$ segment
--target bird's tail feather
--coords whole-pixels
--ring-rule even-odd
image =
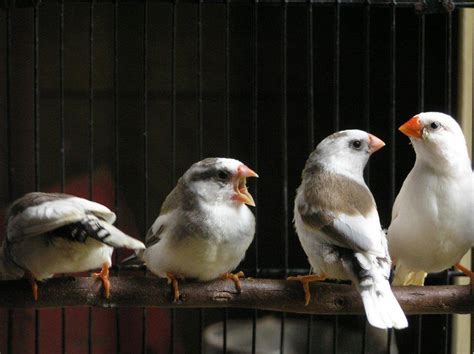
[[[135,250],[135,253],[124,259],[120,262],[120,265],[123,266],[131,265],[142,264],[144,263],[143,258],[144,249],[137,249],[139,250]]]
[[[114,226],[104,221],[99,221],[99,224],[108,232],[108,236],[102,237],[100,241],[109,245],[115,248],[126,248],[136,250],[141,250],[145,249],[145,245],[140,241],[124,233],[120,230]]]
[[[389,284],[386,279],[379,279],[378,281],[368,285],[361,285],[361,295],[368,321],[372,326],[384,329],[385,328],[394,328],[399,329],[408,327],[408,322],[404,313],[392,292]]]
[[[344,258],[344,264],[356,276],[354,280],[361,295],[368,321],[372,326],[384,329],[387,328],[404,328],[408,326],[408,322],[398,302],[392,292],[388,279],[390,268],[390,262],[389,258],[380,259],[370,255],[359,253],[351,254],[349,251]]]
[[[55,230],[55,234],[62,237],[66,237],[75,241],[84,242],[89,237],[115,248],[126,248],[136,250],[145,248],[145,245],[140,241],[126,234],[111,224],[104,220],[103,220],[92,214],[88,214],[79,221],[74,223],[69,224]]]
[[[392,286],[405,286],[410,285],[423,286],[427,273],[420,271],[413,271],[408,268],[401,263],[397,263],[395,270],[394,278],[392,282]]]

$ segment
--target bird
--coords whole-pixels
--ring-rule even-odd
[[[77,273],[101,268],[100,273],[93,273],[93,277],[101,279],[106,299],[110,297],[109,267],[112,263],[111,258],[114,248],[127,248],[135,250],[144,249],[145,245],[140,241],[124,233],[112,225],[116,219],[116,215],[104,205],[68,194],[56,193],[31,192],[14,201],[7,212],[7,233],[2,245],[2,249],[0,253],[0,280],[18,279],[24,277],[30,281],[34,299],[38,301],[38,287],[37,282],[49,278],[58,273]]]
[[[137,253],[138,258],[144,261],[148,269],[157,276],[167,278],[173,287],[174,301],[178,302],[180,298],[178,279],[189,278],[204,282],[219,278],[229,279],[233,280],[238,291],[241,291],[240,278],[244,277],[243,272],[231,273],[241,262],[254,237],[255,231],[255,217],[247,206],[256,206],[253,198],[246,188],[246,177],[259,177],[256,173],[240,161],[229,158],[206,158],[193,164],[181,177],[162,205],[159,215],[147,233],[145,241],[146,249]]]
[[[455,265],[473,280],[473,272],[459,264],[460,259],[474,244],[474,223],[472,215],[474,208],[474,177],[466,143],[461,127],[451,116],[438,112],[424,112],[416,115],[399,127],[400,131],[409,137],[416,154],[415,164],[407,176],[393,205],[391,223],[388,229],[388,237],[389,251],[396,265],[393,285],[424,285],[426,274],[432,272],[440,272]]]
[[[349,280],[353,282],[361,296],[368,321],[372,326],[380,328],[404,328],[408,326],[407,320],[390,287],[389,281],[391,262],[388,252],[386,238],[381,226],[375,201],[363,178],[363,171],[372,153],[382,148],[385,144],[382,140],[373,135],[361,130],[352,129],[337,132],[327,137],[319,143],[314,151],[309,155],[302,173],[302,181],[297,190],[294,206],[294,225],[301,244],[307,256],[314,274],[303,276],[288,277],[288,280],[301,282],[305,291],[305,304],[309,305],[310,299],[309,282],[328,279]]]

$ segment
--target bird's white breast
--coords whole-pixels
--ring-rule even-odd
[[[243,205],[237,208],[224,205],[224,206],[204,208],[200,222],[204,223],[211,231],[210,235],[202,236],[180,238],[171,233],[172,227],[166,229],[160,241],[146,250],[144,255],[144,259],[149,269],[154,273],[160,276],[165,276],[166,271],[179,275],[204,281],[217,278],[224,273],[235,269],[243,258],[247,249],[252,241],[255,230],[255,223],[254,216],[247,207]]]
[[[390,226],[388,239],[391,255],[397,260],[413,270],[422,270],[426,272],[438,272],[450,267],[459,261],[469,248],[473,246],[474,234],[472,217],[473,205],[473,190],[472,181],[457,179],[446,176],[438,176],[415,168],[409,175],[404,183],[396,202],[397,210],[394,210],[394,218]]]

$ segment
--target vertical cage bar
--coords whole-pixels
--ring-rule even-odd
[[[33,111],[34,119],[34,179],[35,191],[40,191],[40,126],[39,103],[39,4],[36,4],[33,9],[34,25],[33,35],[34,45],[33,62],[34,60],[34,113]],[[40,320],[40,311],[36,309],[34,310],[35,328],[35,353],[39,353],[39,341],[41,321]]]
[[[365,22],[364,37],[365,35],[364,62],[364,123],[366,131],[370,131],[370,116],[371,112],[370,108],[370,102],[371,88],[370,81],[371,77],[370,72],[371,65],[370,64],[371,42],[370,38],[371,32],[371,4],[370,0],[367,0],[365,6],[364,18]],[[368,164],[364,171],[364,175],[367,182],[370,188],[370,164]],[[364,340],[367,333],[367,326],[365,323],[364,328]],[[365,346],[365,341],[363,343]]]
[[[202,338],[203,336],[203,332],[205,321],[205,314],[204,309],[200,308],[199,311],[199,329],[198,348],[198,353],[203,353],[203,342]]]
[[[198,149],[199,159],[203,159],[203,125],[202,94],[202,0],[199,0],[197,7],[198,11],[197,32],[197,82],[197,88],[198,94],[197,99],[198,117]]]
[[[253,78],[252,107],[253,130],[254,144],[254,155],[253,157],[255,170],[258,171],[258,123],[258,32],[259,34],[258,27],[259,22],[258,19],[258,0],[254,0],[252,3],[253,27],[252,35],[253,45],[253,70],[252,74]],[[258,208],[255,209],[256,231],[254,240],[255,254],[255,277],[259,277],[259,251],[258,253],[259,245],[259,234],[258,229],[259,221],[258,214],[259,216]],[[254,309],[252,316],[252,354],[256,354],[257,334],[257,328],[258,310]],[[258,206],[258,183],[255,183],[254,192],[254,198]]]
[[[390,43],[390,108],[390,124],[389,122],[390,130],[390,171],[390,200],[393,204],[396,195],[395,184],[395,167],[396,157],[395,144],[396,134],[395,136],[396,128],[396,24],[396,4],[394,0],[391,7]]]
[[[176,50],[177,28],[177,8],[178,0],[173,0],[172,9],[172,27],[171,50],[171,97],[172,101],[171,114],[171,149],[172,171],[172,182],[174,187],[176,180]]]
[[[230,123],[230,5],[229,0],[225,0],[225,41],[224,45],[225,57],[225,113],[226,151],[229,157],[231,152],[230,143],[231,136]]]
[[[94,38],[93,34],[94,28],[94,0],[91,0],[89,7],[89,95],[88,99],[89,107],[89,198],[93,200],[93,188],[94,154],[94,127],[93,104],[93,98],[94,94],[93,87],[93,78],[94,52],[93,54],[94,46]]]
[[[35,164],[34,173],[34,180],[35,190],[39,192],[40,186],[40,137],[39,133],[40,129],[39,102],[39,9],[37,4],[33,9],[34,25],[33,39],[34,41],[34,51],[33,55],[34,67],[34,160],[34,166]]]
[[[230,126],[230,9],[229,0],[225,0],[225,36],[224,40],[225,64],[225,72],[224,77],[225,83],[225,105],[224,109],[225,121],[226,151],[226,155],[231,157],[230,141],[231,137]],[[228,309],[224,308],[223,311],[223,354],[227,354],[227,334],[228,328],[227,324],[228,318]]]
[[[65,191],[66,177],[65,144],[65,126],[64,103],[64,0],[60,0],[59,15],[59,105],[60,127],[60,158],[61,164],[60,189],[63,194]],[[66,354],[66,310],[63,306],[61,309],[61,352]]]
[[[289,249],[288,216],[288,164],[287,131],[287,0],[283,0],[282,3],[281,30],[281,71],[282,75],[281,90],[281,130],[282,166],[282,179],[283,183],[282,190],[283,220],[284,255],[285,278],[288,276],[289,268]],[[280,340],[280,353],[284,353],[286,318],[286,313],[282,313]]]
[[[446,36],[446,45],[445,49],[446,51],[445,56],[446,66],[445,70],[446,74],[445,81],[445,109],[447,114],[452,114],[452,46],[452,13],[447,11],[446,18],[446,26],[445,30]],[[452,319],[451,315],[444,315],[443,322],[444,322],[443,341],[443,345],[444,353],[449,353],[450,337],[450,331],[452,324]],[[445,273],[446,278],[445,280],[446,284],[450,284],[449,270],[446,270]]]
[[[177,27],[177,0],[173,0],[172,7],[172,27],[171,50],[171,97],[172,101],[171,114],[171,149],[172,171],[172,183],[174,187],[176,180],[176,49]],[[170,309],[170,341],[169,352],[173,354],[175,350],[176,330],[176,309]]]
[[[333,109],[333,125],[334,131],[338,131],[340,128],[340,63],[340,0],[336,0],[335,6],[334,25],[334,57],[333,68],[334,72],[333,83],[333,94],[334,98]]]
[[[60,0],[59,19],[59,105],[60,127],[60,150],[61,172],[61,180],[60,182],[61,192],[65,191],[66,176],[65,167],[65,128],[64,105],[64,0]]]
[[[143,190],[144,196],[143,200],[144,226],[143,234],[145,236],[148,225],[148,207],[149,203],[148,198],[148,187],[149,178],[148,174],[149,170],[148,145],[148,1],[144,0],[143,9],[143,86],[143,144],[143,179]],[[142,310],[142,353],[146,354],[147,350],[147,310],[144,306]],[[146,267],[144,273],[147,273]]]
[[[307,5],[307,33],[308,55],[308,75],[309,79],[308,86],[308,115],[307,119],[308,125],[308,144],[309,142],[308,151],[310,152],[314,149],[314,125],[315,127],[314,120],[314,55],[313,32],[313,8],[312,4],[310,0],[308,0]]]
[[[333,127],[334,131],[338,131],[340,128],[340,82],[340,0],[336,0],[335,6],[334,25],[334,60],[333,67],[334,65],[333,92],[334,98],[333,111]],[[337,340],[339,328],[339,318],[336,314],[333,321],[333,353],[337,353],[338,349],[338,340]]]
[[[94,146],[93,142],[94,134],[93,99],[93,58],[93,46],[94,42],[93,41],[94,19],[93,20],[94,12],[94,0],[91,0],[89,7],[89,95],[88,99],[89,109],[89,175],[89,199],[93,200],[93,182],[94,160]],[[92,331],[93,325],[92,308],[88,308],[88,354],[92,353]]]
[[[425,40],[425,15],[420,13],[419,17],[418,32],[419,41],[418,64],[418,94],[419,110],[421,113],[424,109],[425,101]]]
[[[448,12],[446,16],[447,16],[446,21],[446,69],[446,109],[448,114],[452,115],[452,57],[453,53],[452,48],[452,12]]]
[[[424,102],[425,90],[425,25],[425,15],[420,13],[418,24],[418,41],[419,39],[418,61],[418,111],[421,112],[424,110],[425,100]],[[417,327],[416,346],[415,350],[416,354],[421,354],[422,350],[422,330],[423,316],[419,314],[416,318]]]
[[[198,93],[197,98],[197,107],[198,113],[197,117],[198,123],[198,151],[199,159],[203,159],[203,118],[202,95],[202,0],[199,0],[197,7],[198,12],[197,29],[197,89]],[[205,322],[205,310],[201,308],[199,311],[199,353],[203,353],[203,334]]]
[[[120,181],[119,176],[120,170],[119,161],[119,127],[118,104],[118,24],[118,8],[119,0],[114,0],[113,7],[113,55],[114,59],[113,64],[113,122],[114,156],[113,166],[114,174],[114,209],[116,214],[119,215],[119,201]],[[117,353],[121,353],[120,336],[121,338],[120,327],[120,310],[118,307],[115,311],[115,317],[116,349]],[[119,276],[119,267],[116,268],[116,276]],[[115,262],[117,265],[117,254],[115,251]]]
[[[7,141],[7,171],[8,193],[8,202],[11,203],[13,199],[13,187],[12,164],[12,148],[11,144],[12,140],[11,119],[11,59],[10,55],[11,51],[11,8],[6,8],[6,20],[5,24],[6,28],[6,101],[6,119]],[[7,319],[7,352],[12,354],[13,346],[13,310],[8,308]]]
[[[307,5],[307,33],[308,55],[308,75],[309,79],[308,86],[308,114],[307,118],[308,130],[308,152],[312,151],[314,147],[314,126],[315,128],[314,119],[314,56],[313,33],[313,7],[311,1],[308,0]],[[313,352],[312,334],[313,328],[313,315],[307,315],[307,331],[306,340],[307,344],[306,349],[306,353],[309,354]]]

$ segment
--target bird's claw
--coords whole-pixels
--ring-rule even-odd
[[[38,301],[38,285],[35,278],[30,272],[26,272],[25,276],[29,283],[30,283],[33,295],[33,297],[35,301]]]
[[[309,303],[311,298],[311,295],[309,287],[309,283],[311,282],[318,281],[322,281],[326,279],[326,276],[322,275],[323,276],[312,274],[314,275],[310,275],[302,276],[301,275],[288,277],[287,280],[290,281],[296,281],[300,282],[303,286],[303,287],[305,294],[305,305],[306,307]]]
[[[174,300],[172,301],[176,303],[179,302],[181,294],[180,293],[179,289],[177,276],[170,272],[167,272],[166,275],[167,280],[168,284],[171,284],[173,288]]]
[[[92,275],[95,279],[100,278],[101,281],[103,285],[105,297],[107,299],[111,298],[110,297],[110,289],[109,270],[109,266],[105,263],[102,267],[101,272],[97,273],[92,273]]]
[[[240,294],[241,290],[241,285],[240,278],[244,279],[245,278],[245,274],[241,271],[237,272],[239,273],[235,273],[227,272],[222,275],[222,279],[224,280],[229,279],[233,281],[235,285],[236,289]]]

